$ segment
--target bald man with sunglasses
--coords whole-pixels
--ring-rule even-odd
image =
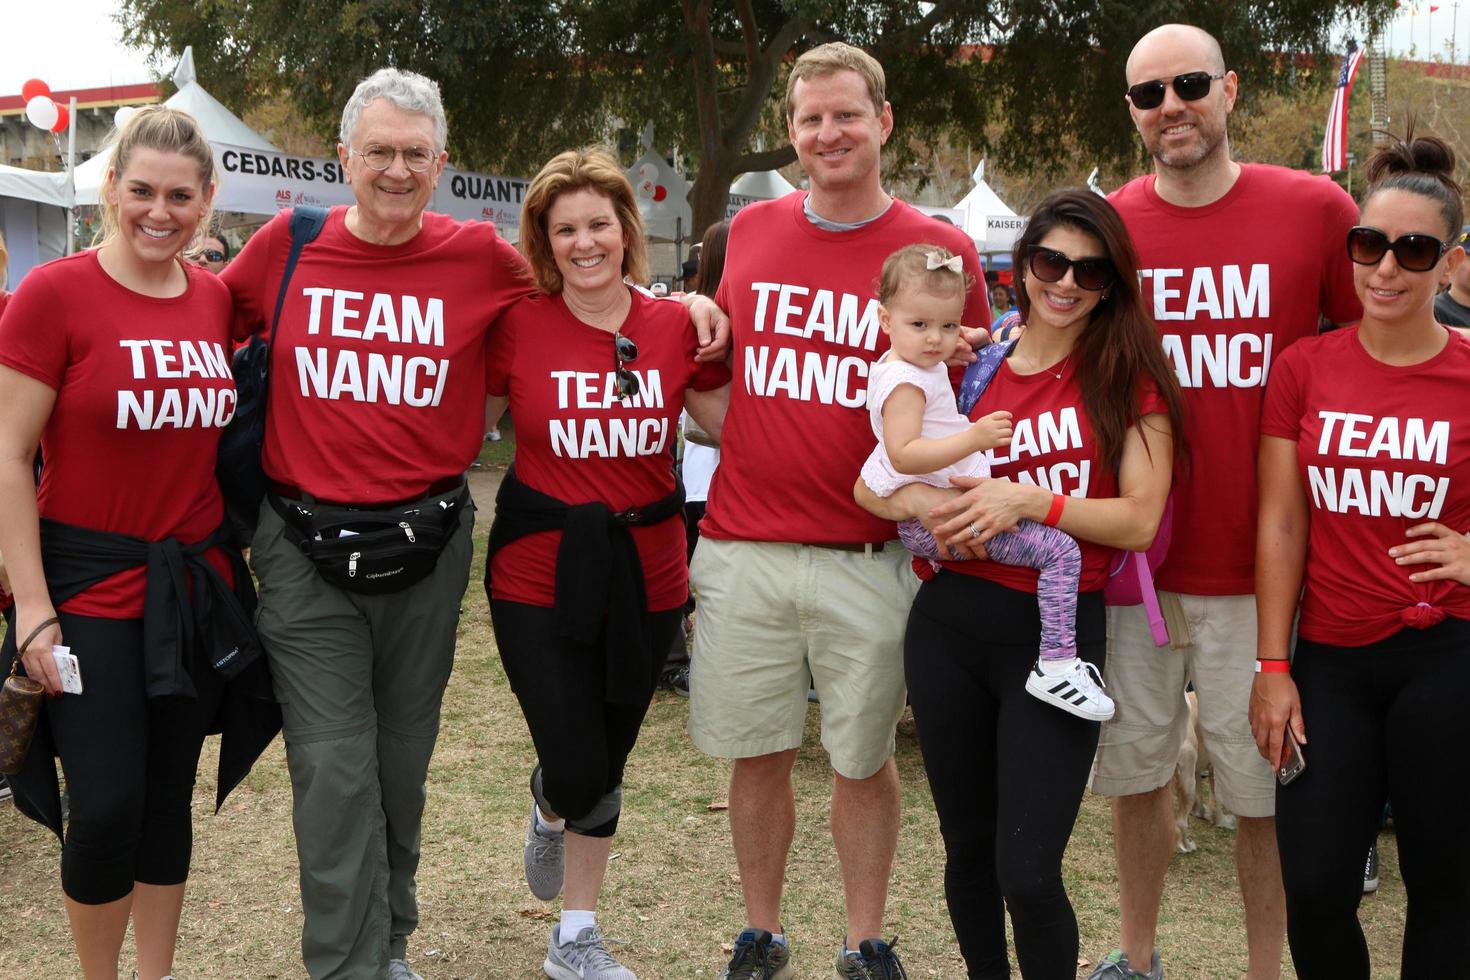
[[[1155,576],[1171,634],[1168,646],[1156,647],[1142,606],[1110,608],[1106,684],[1119,709],[1102,730],[1092,790],[1113,797],[1121,915],[1121,943],[1092,973],[1090,980],[1161,980],[1164,970],[1155,942],[1166,873],[1175,842],[1169,784],[1189,722],[1183,689],[1191,680],[1197,691],[1202,734],[1214,766],[1216,795],[1238,818],[1236,858],[1246,916],[1249,980],[1274,980],[1280,972],[1286,916],[1274,827],[1274,776],[1253,748],[1247,714],[1257,652],[1254,592],[1256,461],[1262,400],[1272,360],[1292,342],[1315,334],[1322,318],[1341,324],[1361,316],[1343,243],[1358,214],[1353,200],[1328,178],[1231,159],[1226,125],[1241,85],[1214,38],[1198,28],[1171,23],[1140,38],[1127,60],[1125,101],[1155,168],[1110,195],[1137,246],[1142,289],[1185,393],[1189,454],[1174,492],[1175,514],[1169,556]]]

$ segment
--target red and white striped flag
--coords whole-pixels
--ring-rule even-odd
[[[1332,173],[1346,168],[1349,97],[1359,65],[1366,51],[1366,47],[1359,47],[1350,40],[1348,52],[1343,61],[1331,101],[1321,156],[1323,173]]]

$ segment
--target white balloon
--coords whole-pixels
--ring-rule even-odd
[[[36,96],[26,103],[26,115],[28,120],[38,128],[49,132],[59,119],[59,111],[57,105],[49,96]]]
[[[114,124],[116,129],[121,129],[126,125],[128,121],[137,111],[136,107],[128,106],[123,106],[116,110],[114,117]]]

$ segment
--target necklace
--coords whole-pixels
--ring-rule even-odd
[[[1039,361],[1037,371],[1031,373],[1044,373],[1050,375],[1059,381],[1062,377],[1071,358],[1072,351],[1069,351],[1066,357],[1056,364],[1048,367],[1039,366]]]

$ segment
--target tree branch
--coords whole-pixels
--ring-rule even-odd
[[[883,60],[881,56],[897,50],[921,39],[937,26],[953,18],[962,8],[972,5],[973,0],[937,0],[926,15],[907,27],[885,34],[875,48],[874,54]]]
[[[734,175],[750,172],[755,172],[778,169],[795,161],[796,157],[795,149],[789,143],[776,149],[765,151],[741,154],[736,158]]]
[[[710,18],[709,0],[679,0],[691,44],[695,102],[699,126],[701,159],[712,159],[720,150],[722,131],[718,98],[717,69]]]
[[[777,68],[791,48],[810,29],[810,24],[802,18],[795,18],[782,25],[760,56],[750,63],[745,91],[740,104],[721,134],[721,141],[726,147],[736,148],[744,145],[746,139],[755,126],[766,103]]]
[[[736,0],[736,10],[740,23],[744,46],[744,54],[747,64],[753,65],[759,56],[759,41],[754,11],[750,0]]]

